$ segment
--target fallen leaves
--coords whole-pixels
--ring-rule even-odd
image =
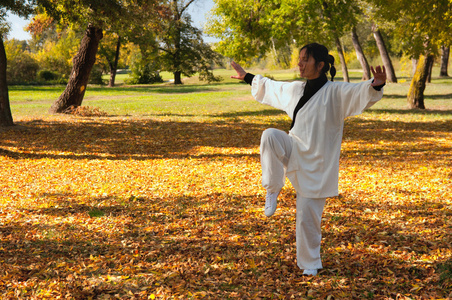
[[[341,161],[340,197],[328,199],[323,218],[323,238],[322,253],[324,268],[317,277],[303,277],[295,261],[295,193],[289,184],[283,190],[275,216],[267,219],[262,212],[264,191],[260,184],[259,142],[261,132],[270,124],[287,126],[282,115],[256,115],[200,121],[174,121],[155,118],[127,119],[109,117],[93,119],[70,117],[63,119],[22,121],[23,130],[1,131],[0,170],[0,295],[4,298],[163,299],[212,298],[267,299],[413,299],[448,298],[452,290],[451,245],[452,220],[451,175],[452,124],[450,120],[402,122],[403,114],[381,119],[370,113],[347,121]]]

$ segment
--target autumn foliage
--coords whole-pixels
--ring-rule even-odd
[[[153,115],[137,117],[77,115],[40,118],[18,118],[14,129],[0,131],[0,293],[2,299],[254,299],[440,299],[452,296],[452,159],[452,120],[450,110],[431,112],[375,110],[347,120],[341,157],[340,196],[328,199],[323,216],[322,252],[324,268],[316,277],[302,276],[296,265],[295,236],[295,192],[288,182],[282,193],[276,214],[269,219],[263,215],[264,191],[260,184],[259,144],[261,132],[268,127],[287,129],[291,122],[280,112],[266,108],[237,114],[215,114],[208,118],[187,115],[183,118]]]

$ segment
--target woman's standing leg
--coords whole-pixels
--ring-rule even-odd
[[[322,268],[322,264],[320,255],[321,233],[321,220],[326,198],[305,198],[298,194],[297,193],[296,214],[296,235],[297,257],[297,264],[300,269],[304,269],[306,275],[317,275],[317,270]]]
[[[265,214],[270,217],[275,212],[277,204],[277,197],[285,182],[285,171],[291,154],[293,142],[289,135],[285,132],[281,130],[271,128],[264,131],[261,138],[261,145],[260,150],[262,170],[262,185],[267,191]]]

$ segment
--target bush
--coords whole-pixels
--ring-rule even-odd
[[[40,70],[37,76],[39,80],[48,81],[52,81],[56,80],[60,77],[57,73],[47,70]]]
[[[103,73],[100,67],[96,65],[95,65],[91,71],[89,79],[89,83],[92,84],[104,85],[105,83],[105,82],[102,77]]]
[[[23,52],[21,55],[13,57],[8,60],[7,69],[7,76],[9,84],[21,84],[34,83],[37,78],[37,73],[39,69],[39,66],[36,60],[33,59],[27,52]]]
[[[39,84],[53,85],[54,84],[63,84],[63,85],[67,84],[67,79],[65,75],[62,75],[56,72],[47,70],[40,70],[37,74],[37,80]]]
[[[125,83],[130,84],[148,84],[164,82],[159,73],[160,64],[156,53],[149,53],[145,51],[145,55],[142,54],[141,51],[137,50],[132,54],[132,58],[130,64],[130,70],[129,79],[125,80]]]
[[[152,65],[148,64],[144,66],[135,66],[132,70],[131,74],[130,75],[131,79],[127,80],[126,81],[127,84],[146,84],[159,83],[163,82],[163,80],[158,71],[153,69]]]

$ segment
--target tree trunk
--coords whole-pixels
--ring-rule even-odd
[[[349,78],[347,66],[345,60],[341,43],[339,38],[337,36],[335,40],[337,50],[340,60],[342,68],[343,76],[343,78],[345,82],[349,82],[350,81]]]
[[[417,67],[418,63],[418,58],[412,58],[412,65],[411,76],[413,77],[416,72]]]
[[[0,126],[13,126],[14,124],[11,112],[10,106],[6,72],[7,68],[7,59],[2,36],[0,33]]]
[[[450,51],[450,46],[446,46],[445,45],[441,46],[441,58],[440,75],[438,76],[443,77],[449,77],[448,74],[448,67]]]
[[[434,59],[433,59],[429,62],[428,71],[427,82],[430,83],[431,83],[432,76],[432,72],[434,63]]]
[[[98,49],[99,43],[103,36],[102,30],[91,25],[89,25],[81,42],[80,49],[73,59],[73,65],[69,81],[64,92],[60,96],[57,101],[54,102],[50,109],[50,113],[64,113],[69,107],[77,107],[81,105],[92,68],[95,62]]]
[[[354,46],[357,57],[362,67],[363,71],[362,81],[363,80],[369,80],[371,77],[370,68],[367,60],[365,56],[359,41],[359,38],[356,31],[356,27],[353,27],[352,32],[352,38],[353,46]]]
[[[114,61],[109,63],[110,67],[110,74],[109,87],[114,87],[115,83],[115,78],[117,73],[117,69],[119,58],[121,42],[121,39],[119,35],[116,47],[115,57]]]
[[[374,36],[378,48],[384,65],[386,70],[387,76],[387,81],[390,82],[395,83],[398,81],[397,80],[394,69],[385,44],[380,31],[375,24],[372,27],[373,36]]]
[[[430,65],[434,58],[434,56],[430,54],[426,56],[422,55],[419,58],[415,75],[413,77],[407,97],[407,100],[410,108],[416,108],[425,109],[424,100],[424,92],[428,75],[428,70]]]
[[[181,73],[180,71],[176,71],[175,73],[174,71],[174,84],[182,84],[181,77]]]
[[[173,4],[176,9],[176,12],[174,16],[175,28],[174,44],[173,63],[173,69],[177,71],[173,71],[174,77],[174,84],[182,84],[181,76],[182,70],[181,72],[181,68],[182,60],[181,62],[182,48],[181,44],[182,40],[182,26],[181,17],[183,12],[190,3],[184,8],[180,12],[178,9],[177,0],[173,0]]]

